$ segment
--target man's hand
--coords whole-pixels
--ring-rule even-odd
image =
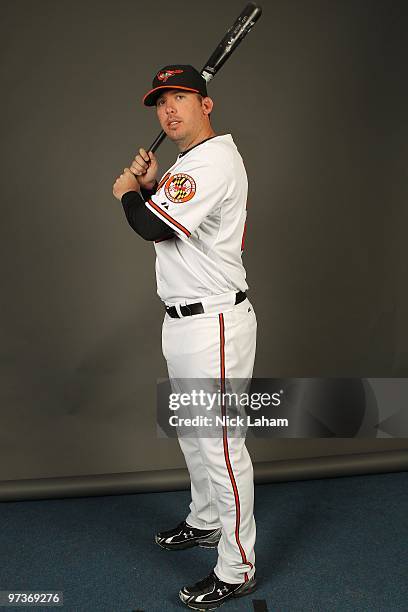
[[[157,160],[152,151],[147,153],[143,148],[140,148],[138,153],[132,162],[130,168],[131,172],[135,175],[140,186],[147,190],[153,189],[157,180],[158,166]]]
[[[119,176],[116,180],[113,186],[113,196],[120,201],[123,195],[129,191],[133,191],[140,192],[140,187],[138,182],[135,177],[129,169],[130,168],[124,168],[124,173]]]

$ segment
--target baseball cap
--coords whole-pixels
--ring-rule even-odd
[[[158,71],[153,80],[151,90],[147,92],[143,98],[143,104],[147,106],[154,106],[163,89],[179,89],[198,93],[205,97],[207,96],[206,81],[194,67],[190,65],[168,65]]]

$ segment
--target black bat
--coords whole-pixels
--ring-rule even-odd
[[[210,57],[207,61],[200,73],[207,83],[212,80],[217,73],[238,46],[243,39],[249,32],[261,15],[262,11],[261,7],[252,2],[249,2],[231,27],[227,32]],[[154,153],[166,137],[165,131],[161,131],[148,150]]]

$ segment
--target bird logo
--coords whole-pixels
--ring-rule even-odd
[[[158,73],[157,76],[158,80],[165,82],[171,77],[177,74],[180,74],[184,72],[184,71],[180,69],[176,69],[172,70],[168,69],[170,70],[165,70]]]

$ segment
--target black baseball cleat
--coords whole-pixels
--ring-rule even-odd
[[[245,596],[255,591],[256,587],[256,580],[254,576],[246,582],[238,584],[232,584],[221,581],[213,571],[207,577],[192,586],[184,587],[180,590],[179,595],[182,602],[191,609],[200,611],[209,610],[214,610],[224,604],[228,599]]]
[[[155,535],[155,541],[159,546],[168,550],[180,550],[198,546],[205,548],[213,548],[217,547],[221,536],[221,528],[209,530],[203,530],[192,527],[184,521],[175,528],[171,530],[160,532]]]

